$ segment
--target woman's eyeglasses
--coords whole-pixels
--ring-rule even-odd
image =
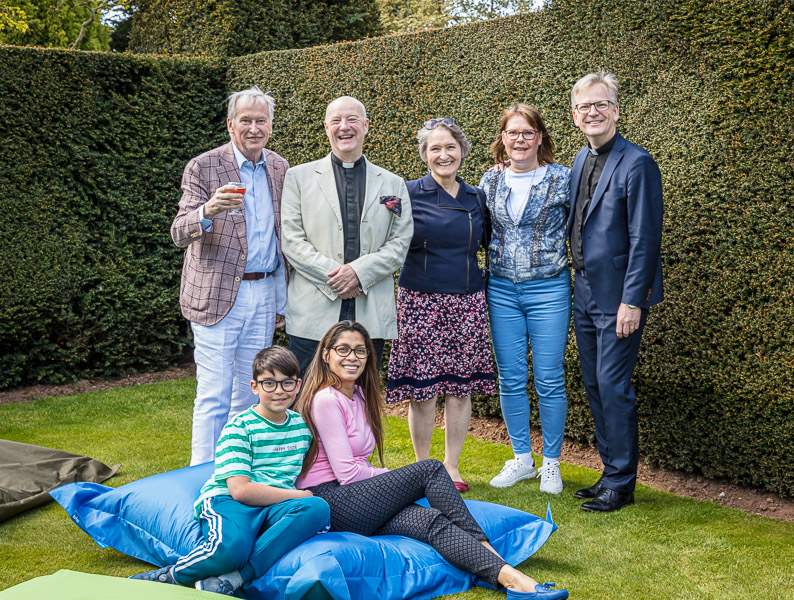
[[[361,359],[365,359],[369,355],[369,351],[366,347],[362,346],[357,347],[353,348],[345,344],[340,344],[342,345],[331,346],[338,356],[343,358],[349,356],[352,351],[356,357]]]
[[[509,130],[504,132],[506,136],[509,140],[514,141],[518,139],[519,137],[523,137],[524,140],[529,141],[533,140],[538,132],[530,130],[523,131]]]

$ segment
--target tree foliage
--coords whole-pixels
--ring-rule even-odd
[[[407,32],[491,19],[528,11],[543,3],[533,0],[378,0],[381,23],[385,32]]]
[[[0,43],[21,46],[33,46],[103,51],[109,50],[110,28],[100,23],[101,16],[110,10],[127,7],[129,2],[110,0],[10,0],[0,0]]]
[[[141,0],[134,19],[129,46],[130,51],[163,54],[185,54],[214,57],[240,56],[267,50],[299,48],[337,41],[354,40],[381,33],[376,0],[283,0],[264,2],[256,0]]]
[[[5,31],[14,31],[23,33],[27,30],[28,26],[25,20],[25,13],[17,6],[10,6],[6,0],[0,0],[0,35]]]

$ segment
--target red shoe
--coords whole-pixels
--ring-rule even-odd
[[[465,482],[459,481],[461,482],[455,481],[454,480],[454,485],[457,490],[461,493],[467,492],[469,489],[469,485]]]

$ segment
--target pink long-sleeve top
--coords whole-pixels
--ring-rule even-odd
[[[388,471],[388,468],[373,467],[367,459],[375,447],[375,439],[366,418],[364,394],[360,387],[356,386],[352,400],[333,387],[326,388],[316,393],[312,407],[312,417],[317,429],[318,437],[318,454],[316,460],[306,475],[298,479],[295,487],[306,488],[336,479],[342,485],[362,480]]]

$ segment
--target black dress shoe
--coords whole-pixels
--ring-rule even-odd
[[[602,489],[602,485],[603,475],[594,485],[590,487],[577,490],[574,494],[575,497],[581,499],[586,499],[595,498]]]
[[[602,488],[597,496],[592,500],[582,504],[581,508],[586,511],[597,512],[610,512],[618,510],[627,505],[634,503],[634,496],[633,492],[620,492],[606,488]]]

